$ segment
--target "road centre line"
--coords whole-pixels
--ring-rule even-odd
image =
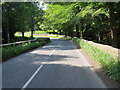
[[[39,67],[30,78],[24,85],[21,90],[24,90],[30,83],[40,70],[43,66],[43,64],[39,66]],[[56,47],[50,54],[49,56],[54,55],[52,54],[56,51]],[[57,47],[59,47],[60,46],[62,42],[61,41]]]
[[[48,56],[50,56],[56,51],[56,47],[51,54]],[[56,46],[59,47],[60,46],[62,42],[58,44],[60,45]]]
[[[49,53],[51,54],[48,56],[50,56],[56,51],[56,47],[52,52],[53,53]]]
[[[62,42],[59,42],[61,43],[57,46],[59,47],[60,46]]]
[[[36,75],[40,69],[41,69],[43,65],[40,65],[40,66],[31,77],[25,84],[22,88],[21,90],[25,89],[29,84]]]

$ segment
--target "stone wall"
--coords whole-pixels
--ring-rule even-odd
[[[106,52],[107,52],[113,56],[119,58],[120,61],[120,49],[118,49],[108,45],[98,44],[100,43],[95,43],[95,42],[82,39],[83,41],[92,45],[93,45],[98,48],[105,51]]]

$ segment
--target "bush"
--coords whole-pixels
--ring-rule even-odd
[[[91,55],[96,61],[100,63],[100,64],[106,72],[106,73],[110,75],[112,79],[119,81],[120,81],[120,61],[117,60],[117,58],[112,57],[110,54],[99,49],[94,46],[93,46],[90,44],[89,44],[78,38],[73,38],[72,40],[84,50],[90,54],[88,55]]]
[[[10,58],[20,54],[27,51],[32,49],[35,48],[45,45],[45,44],[49,42],[47,41],[42,41],[40,42],[35,42],[29,43],[31,42],[27,43],[18,45],[14,47],[11,46],[5,47],[2,48],[2,60],[4,61]]]

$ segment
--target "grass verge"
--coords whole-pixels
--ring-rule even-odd
[[[27,43],[18,45],[14,47],[11,46],[7,47],[3,47],[2,50],[2,60],[3,62],[7,60],[12,57],[16,56],[29,50],[42,46],[50,42],[51,41],[38,41],[34,42],[30,43],[31,42]]]
[[[119,82],[120,82],[120,61],[117,60],[117,58],[112,57],[110,54],[99,49],[94,46],[93,46],[90,44],[89,44],[78,38],[73,38],[72,41],[73,41],[78,45],[84,50],[98,62],[106,72],[109,76],[110,74],[110,78],[111,78]]]
[[[47,34],[47,32],[43,31],[34,31],[34,34]],[[29,31],[24,33],[25,35],[30,34],[31,36],[31,32]],[[17,32],[14,34],[21,35],[22,37],[22,33],[21,32]]]

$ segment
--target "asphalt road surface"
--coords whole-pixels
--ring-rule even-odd
[[[91,66],[85,59],[73,43],[65,40],[57,39],[52,39],[52,42],[40,48],[35,49],[26,53],[24,53],[7,61],[2,64],[3,75],[2,76],[2,88],[106,88],[105,84],[102,81],[91,68]]]

